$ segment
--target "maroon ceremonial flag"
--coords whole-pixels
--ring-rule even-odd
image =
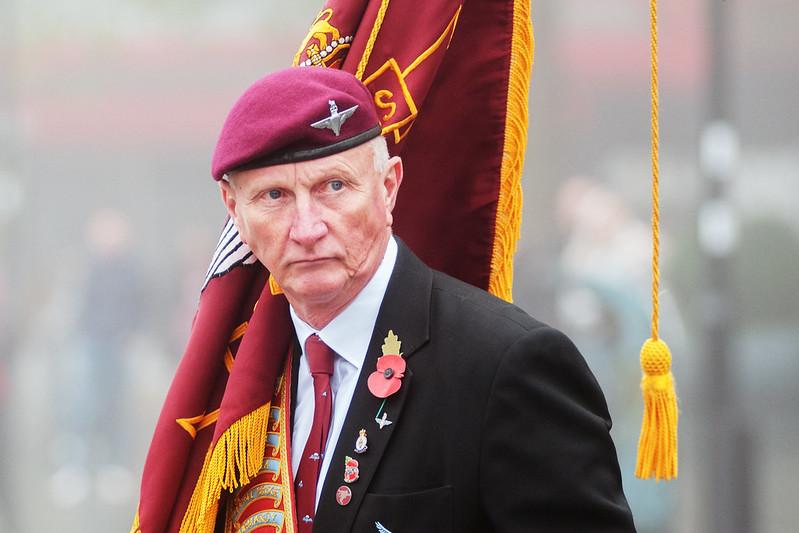
[[[373,93],[391,153],[402,155],[406,174],[396,206],[394,229],[427,264],[504,298],[511,299],[512,263],[519,230],[521,210],[520,178],[526,138],[528,89],[533,47],[528,1],[492,1],[330,0],[316,18],[294,61],[294,65],[342,68],[355,74]]]
[[[358,0],[329,1],[315,19],[293,63],[301,68],[336,67],[353,72],[371,90],[391,152],[403,156],[405,176],[395,211],[394,230],[430,265],[507,299],[511,298],[512,264],[520,224],[521,204],[520,179],[526,138],[528,89],[533,47],[528,1]],[[288,352],[292,329],[285,299],[268,280],[268,273],[242,241],[231,221],[227,221],[212,259],[189,341],[162,409],[144,468],[139,506],[131,532],[213,532],[222,492],[244,485],[256,474],[263,458],[269,407]],[[283,531],[294,531],[295,518],[286,515]]]

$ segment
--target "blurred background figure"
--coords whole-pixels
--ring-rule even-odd
[[[108,207],[93,212],[86,227],[85,265],[78,295],[78,314],[72,356],[62,358],[57,362],[58,374],[56,394],[57,431],[55,440],[60,465],[49,480],[54,502],[67,507],[77,505],[90,495],[92,481],[96,490],[91,496],[112,503],[129,500],[136,479],[125,463],[131,452],[128,445],[130,439],[124,400],[130,396],[126,360],[131,354],[131,341],[142,322],[143,303],[142,276],[131,246],[129,222],[121,213]]]
[[[671,346],[682,411],[679,480],[664,485],[631,479],[641,413],[638,353],[648,333],[650,280],[649,24],[648,4],[620,0],[532,2],[536,49],[532,83],[522,236],[516,261],[514,302],[575,339],[608,396],[627,493],[641,533],[737,531],[717,522],[717,509],[739,508],[736,530],[776,533],[795,530],[799,519],[793,488],[799,475],[799,393],[799,209],[799,60],[798,3],[790,0],[676,0],[660,3],[662,278],[661,333]],[[209,175],[210,156],[224,116],[239,92],[266,72],[288,65],[323,2],[149,2],[141,0],[0,0],[0,432],[0,532],[126,532],[135,509],[135,487],[169,380],[182,353],[204,273],[226,214]],[[719,286],[712,276],[724,270],[727,280]]]

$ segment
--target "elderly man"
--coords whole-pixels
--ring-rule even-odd
[[[598,385],[576,348],[563,334],[529,317],[525,311],[426,266],[392,232],[392,213],[403,178],[402,160],[389,156],[369,91],[352,75],[334,69],[288,69],[260,79],[235,104],[222,131],[214,157],[213,174],[220,184],[222,199],[240,235],[288,300],[294,348],[286,367],[287,440],[288,482],[279,491],[278,438],[267,440],[263,468],[231,493],[223,492],[215,518],[217,531],[292,530],[303,532],[612,532],[635,531],[623,493],[606,404]],[[191,520],[184,519],[181,531],[194,531]],[[277,414],[269,420],[276,428],[282,418]]]

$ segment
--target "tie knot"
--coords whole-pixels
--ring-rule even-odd
[[[330,377],[333,373],[334,351],[328,347],[315,333],[306,339],[305,348],[305,354],[307,358],[311,374],[326,374]]]

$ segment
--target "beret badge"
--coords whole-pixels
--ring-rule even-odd
[[[358,109],[358,104],[339,113],[336,102],[333,99],[328,101],[330,112],[330,116],[309,125],[315,128],[322,129],[329,128],[337,138],[340,134],[341,126]]]

